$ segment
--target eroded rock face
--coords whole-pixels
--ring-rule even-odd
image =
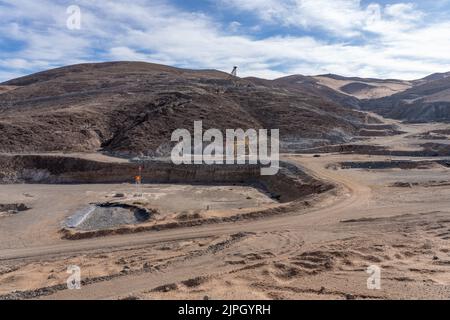
[[[132,183],[140,165],[142,169],[143,183],[170,183],[175,184],[179,183],[190,184],[220,184],[225,183],[254,185],[269,192],[272,196],[282,202],[290,202],[314,193],[321,193],[330,190],[333,186],[310,177],[294,164],[282,162],[278,174],[274,176],[261,176],[261,167],[257,165],[184,165],[176,166],[169,162],[153,161],[138,163],[107,163],[81,159],[56,156],[23,156],[0,156],[0,183],[77,183],[81,184],[98,183]],[[12,181],[10,177],[16,177]]]

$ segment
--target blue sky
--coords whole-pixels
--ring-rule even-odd
[[[420,0],[416,1],[364,0],[137,0],[133,1],[91,0],[50,1],[46,0],[0,0],[0,81],[55,67],[78,63],[123,60],[145,61],[189,68],[212,68],[229,72],[237,64],[241,76],[257,76],[271,79],[291,74],[313,74],[334,73],[349,76],[414,79],[436,72],[450,71],[450,0]],[[67,7],[77,5],[81,11],[81,30],[67,29]]]

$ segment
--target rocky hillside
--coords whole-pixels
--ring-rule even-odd
[[[429,122],[436,121],[445,122],[450,122],[450,73],[444,74],[436,74],[414,82],[414,86],[407,90],[385,98],[366,101],[362,104],[365,109],[371,110],[387,117],[413,122]]]
[[[375,79],[369,78],[347,77],[331,74],[311,77],[321,85],[325,86],[342,94],[353,97],[359,100],[374,99],[390,96],[397,93],[402,92],[412,87],[413,83],[409,81],[390,79]]]
[[[346,77],[332,74],[316,76],[308,76],[296,75],[280,78],[272,81],[253,78],[247,79],[253,82],[270,87],[287,90],[301,94],[312,95],[339,105],[345,108],[349,108],[376,112],[386,117],[412,122],[450,122],[450,73],[436,73],[419,80],[407,81],[391,79],[374,79],[368,78]]]
[[[419,80],[407,81],[390,79],[387,80],[343,77],[336,75],[328,75],[309,77],[317,82],[318,87],[325,87],[334,91],[338,97],[333,100],[345,106],[350,106],[378,113],[386,117],[412,122],[426,122],[435,121],[446,122],[450,121],[450,73],[436,73]],[[331,97],[333,96],[321,89],[325,96]],[[352,102],[347,99],[354,98]],[[342,94],[348,98],[342,98]]]
[[[163,155],[170,151],[170,139],[172,131],[179,128],[192,129],[194,120],[203,120],[205,128],[256,128],[279,129],[284,148],[304,146],[309,147],[347,141],[363,124],[365,116],[359,112],[346,108],[321,94],[308,89],[298,88],[249,79],[235,79],[224,73],[211,70],[187,70],[146,63],[124,62],[76,65],[38,73],[1,84],[0,99],[0,152],[99,151],[128,155]]]
[[[312,95],[330,102],[336,103],[342,107],[358,109],[360,108],[360,101],[356,98],[339,91],[320,83],[319,81],[313,77],[298,75],[293,75],[270,81],[256,78],[247,78],[249,81],[274,88],[279,88],[300,94]]]

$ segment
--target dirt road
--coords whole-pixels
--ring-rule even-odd
[[[356,297],[373,299],[395,297],[406,297],[411,294],[416,297],[443,297],[449,281],[445,268],[432,267],[428,261],[440,253],[423,252],[417,257],[409,259],[409,250],[421,251],[422,243],[431,240],[422,240],[422,231],[413,237],[417,244],[400,232],[411,223],[415,229],[417,224],[434,226],[435,220],[441,221],[447,214],[448,203],[436,204],[431,213],[429,205],[398,203],[380,210],[379,204],[373,204],[376,191],[371,183],[359,175],[342,170],[326,170],[326,164],[337,159],[332,155],[320,159],[307,156],[288,158],[304,167],[311,174],[338,184],[343,188],[338,196],[327,199],[321,206],[306,212],[264,220],[242,223],[218,225],[199,228],[95,240],[90,246],[100,248],[149,244],[171,240],[184,240],[199,237],[220,236],[226,238],[241,231],[248,235],[235,245],[217,252],[205,252],[197,256],[179,260],[160,270],[148,273],[131,274],[84,286],[80,291],[64,290],[42,298],[47,299],[111,299],[129,297],[172,299],[189,297],[202,298],[175,284],[194,282],[209,278],[208,284],[203,285],[204,292],[212,293],[221,298],[228,297],[229,290],[235,293],[228,298],[267,298],[267,294],[262,296],[250,294],[256,285],[264,283],[263,288],[258,287],[257,291],[266,293],[275,290],[283,292],[282,298],[289,298],[285,291],[294,290],[293,298],[348,298],[348,291]],[[360,266],[374,262],[383,265],[389,275],[385,281],[387,289],[375,292],[366,290],[366,270]],[[340,272],[324,273],[321,258],[325,261],[335,261],[351,252],[349,261],[351,268],[339,268]],[[313,265],[312,279],[295,276],[299,271],[293,271],[292,262],[302,251],[300,263],[308,272]],[[419,276],[417,282],[415,273],[426,274],[431,266],[435,273],[428,283]],[[223,263],[237,256],[245,258],[245,267],[231,263]],[[272,284],[266,273],[270,272],[278,276],[279,268],[283,271],[282,276]],[[341,221],[374,220],[367,224],[356,222],[356,227],[349,227]],[[262,256],[268,252],[262,263],[258,260],[254,261],[250,257],[256,254]],[[404,240],[415,249],[406,250],[400,249]],[[417,213],[419,217],[402,218],[409,213]],[[86,247],[87,243],[76,243],[75,246]],[[405,270],[397,270],[398,265],[404,265]],[[402,255],[402,261],[391,261]],[[254,272],[261,268],[265,269],[260,274]],[[226,283],[233,283],[233,287],[228,289]],[[445,251],[444,247],[440,241],[438,247]],[[222,283],[213,283],[218,279],[224,279]],[[324,283],[328,289],[322,294]],[[245,292],[242,296],[235,292]],[[407,284],[401,279],[408,279]],[[363,242],[367,247],[361,248]],[[328,249],[322,252],[324,246]],[[382,252],[376,251],[382,247]]]
[[[327,154],[319,158],[308,155],[284,155],[285,160],[294,162],[319,179],[330,181],[339,186],[338,191],[306,210],[259,220],[243,221],[230,224],[217,224],[191,228],[117,236],[76,241],[59,240],[50,245],[0,250],[0,263],[5,264],[24,264],[31,270],[53,274],[53,269],[63,269],[80,256],[85,269],[96,267],[100,275],[103,267],[115,276],[86,284],[79,290],[56,290],[42,299],[112,299],[130,297],[157,299],[188,298],[201,299],[205,293],[219,299],[284,298],[338,299],[355,298],[368,299],[405,298],[448,298],[450,283],[448,268],[450,264],[450,223],[449,219],[450,190],[443,179],[448,178],[449,169],[437,166],[428,169],[348,170],[330,168],[329,164],[347,161],[390,161],[391,157],[358,155]],[[369,291],[366,286],[366,267],[374,263],[383,269],[383,290]],[[403,134],[398,143],[396,138],[378,138],[379,142],[403,144],[405,139]],[[406,188],[392,187],[396,182],[407,183],[414,187]],[[415,132],[424,130],[407,128],[406,132]],[[151,261],[151,269],[144,268]]]
[[[196,228],[118,237],[75,242],[58,247],[28,249],[18,252],[1,253],[1,257],[18,258],[45,255],[65,254],[95,249],[111,249],[124,246],[130,246],[145,245],[176,240],[188,240],[203,237],[234,234],[241,232],[271,232],[279,230],[294,230],[301,233],[306,229],[315,228],[322,224],[330,224],[330,217],[337,219],[345,217],[345,213],[364,203],[370,193],[370,189],[355,183],[337,174],[328,171],[310,157],[301,160],[289,159],[305,166],[310,173],[318,177],[340,184],[345,190],[345,195],[322,208],[298,215],[291,215],[243,223],[226,224]],[[147,274],[123,277],[86,286],[80,291],[61,291],[47,298],[54,299],[108,299],[171,283],[206,275],[211,276],[210,270],[214,270],[213,274],[218,275],[233,270],[232,266],[225,267],[221,266],[219,261],[212,255],[207,255],[188,263],[184,263],[163,273]]]
[[[216,235],[221,235],[242,232],[252,232],[276,230],[298,226],[306,227],[320,223],[329,223],[329,217],[344,218],[341,214],[351,211],[352,208],[365,202],[370,193],[370,189],[348,179],[343,176],[325,169],[322,163],[311,157],[302,159],[296,158],[288,159],[301,165],[315,176],[341,185],[346,191],[345,196],[339,199],[335,199],[323,208],[310,211],[306,214],[275,217],[257,221],[242,222],[190,228],[139,234],[125,235],[77,241],[65,241],[51,246],[8,249],[0,251],[0,261],[74,254],[88,250],[105,249],[114,249],[178,240],[185,240]]]

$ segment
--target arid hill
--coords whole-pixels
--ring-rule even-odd
[[[248,78],[249,81],[262,85],[298,93],[312,95],[337,104],[345,108],[372,111],[387,117],[411,122],[450,121],[450,73],[437,73],[418,80],[408,81],[392,79],[380,79],[347,77],[331,74],[316,76],[310,76],[294,75],[277,79],[272,81],[254,78]]]
[[[0,93],[0,152],[51,152],[102,151],[127,155],[163,155],[170,151],[170,138],[173,130],[180,128],[192,129],[194,120],[204,120],[204,128],[254,128],[279,129],[284,148],[303,146],[307,147],[347,141],[363,124],[366,119],[365,115],[347,108],[317,92],[280,85],[275,86],[268,82],[234,78],[225,73],[211,70],[187,70],[147,63],[127,62],[113,62],[109,63],[75,65],[42,72],[3,83]]]
[[[346,77],[330,74],[324,75],[313,77],[319,84],[330,88],[340,93],[354,97],[360,100],[371,99],[375,99],[390,96],[399,92],[405,91],[413,86],[412,82],[402,80],[388,79],[385,80],[368,78]]]
[[[445,73],[441,74],[435,74],[420,80],[414,81],[414,86],[409,89],[391,96],[373,100],[365,101],[362,107],[376,112],[387,117],[413,122],[430,122],[435,121],[446,122],[450,122],[450,73]]]
[[[327,75],[312,77],[317,83],[318,87],[324,86],[334,91],[338,94],[357,99],[357,101],[350,104],[348,99],[340,97],[334,100],[341,104],[356,106],[362,109],[376,112],[386,117],[413,122],[450,121],[450,72],[445,73],[437,73],[418,80],[408,81],[391,79],[383,80],[377,79],[351,78],[334,75]],[[333,96],[321,89],[325,96],[331,97]]]
[[[320,83],[318,80],[313,77],[298,75],[293,75],[270,81],[256,78],[246,78],[255,83],[275,88],[279,88],[301,94],[313,95],[321,99],[336,103],[345,108],[350,108],[359,109],[360,105],[360,101],[356,98],[339,91]]]

